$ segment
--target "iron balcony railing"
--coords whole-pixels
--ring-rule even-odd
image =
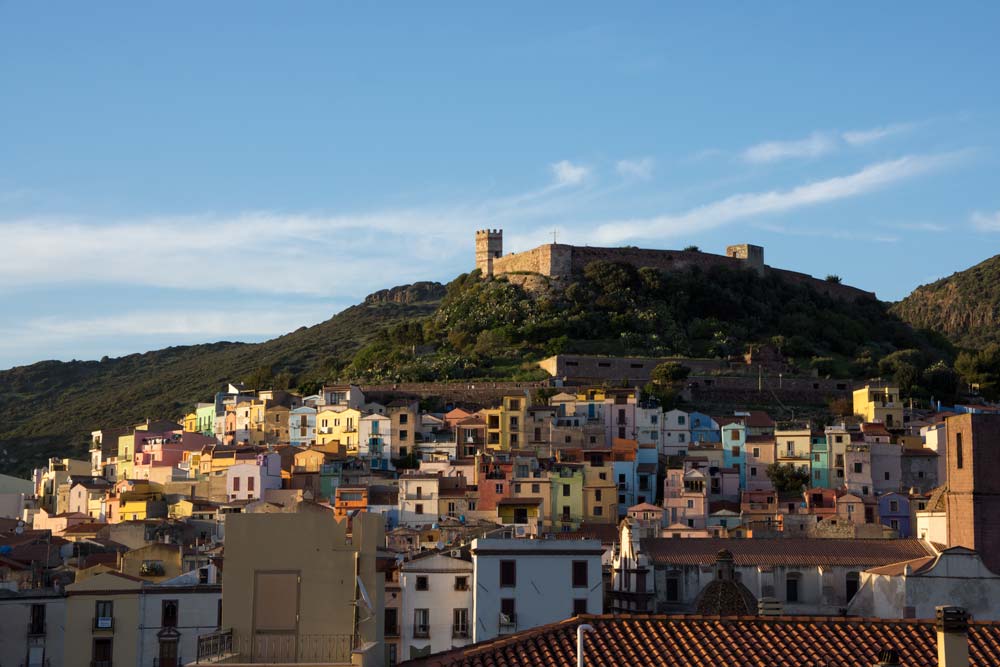
[[[338,634],[320,635],[268,634],[242,635],[232,629],[199,636],[196,663],[215,664],[232,662],[256,664],[277,663],[311,663],[328,664],[350,663],[356,643],[354,635]]]
[[[509,614],[500,613],[499,617],[498,630],[498,634],[510,634],[516,632],[517,630],[516,614]]]

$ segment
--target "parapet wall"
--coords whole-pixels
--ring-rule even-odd
[[[645,249],[628,247],[618,248],[606,248],[557,244],[546,244],[527,251],[507,255],[493,260],[493,275],[509,273],[537,273],[558,280],[568,280],[574,275],[580,275],[587,265],[595,261],[605,261],[631,264],[637,267],[650,267],[665,271],[679,271],[697,268],[704,270],[719,266],[733,269],[752,268],[744,259],[695,251]],[[841,284],[815,278],[806,274],[768,267],[765,271],[773,271],[786,280],[794,283],[809,285],[821,293],[840,299],[875,298],[874,293]]]

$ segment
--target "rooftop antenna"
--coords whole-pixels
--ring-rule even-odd
[[[553,229],[551,233],[553,238],[553,244],[557,244],[557,236],[558,232],[557,229]]]

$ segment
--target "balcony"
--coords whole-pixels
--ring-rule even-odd
[[[96,630],[113,630],[114,624],[114,618],[109,616],[104,616],[102,617],[94,617],[93,622],[93,628]]]
[[[312,635],[260,634],[243,636],[233,629],[198,636],[196,664],[293,664],[306,663],[314,665],[350,665],[356,645],[355,637],[351,635]]]
[[[498,634],[502,635],[515,633],[517,630],[516,614],[506,615],[508,614],[499,613]]]
[[[413,633],[414,638],[426,639],[430,637],[429,625],[415,625]]]
[[[452,637],[455,639],[468,639],[470,635],[468,625],[459,625],[453,626],[452,631]]]

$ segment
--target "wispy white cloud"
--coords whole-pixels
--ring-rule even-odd
[[[802,139],[794,140],[769,141],[756,144],[744,150],[741,156],[745,162],[753,164],[764,164],[789,159],[799,159],[816,158],[833,153],[844,147],[858,147],[873,143],[893,135],[909,131],[916,127],[917,123],[895,123],[873,128],[840,132],[840,133],[817,131]]]
[[[123,336],[136,338],[169,336],[184,338],[256,337],[280,335],[304,325],[312,325],[327,319],[344,308],[344,303],[308,304],[274,306],[270,304],[256,308],[175,310],[142,310],[102,316],[75,318],[48,316],[30,319],[1,329],[0,349],[9,343],[15,344],[19,340],[54,342],[84,338],[100,338]]]
[[[552,172],[557,186],[574,186],[579,185],[587,179],[590,173],[590,169],[583,165],[575,164],[567,160],[562,160],[551,165],[550,166]]]
[[[764,214],[775,214],[859,196],[946,166],[962,158],[965,152],[935,155],[914,155],[871,165],[851,174],[813,182],[789,190],[740,194],[694,208],[681,214],[659,216],[643,219],[620,220],[600,225],[592,235],[598,243],[621,243],[629,240],[691,234]]]
[[[898,236],[892,235],[855,232],[841,229],[833,229],[817,228],[801,229],[790,226],[765,223],[753,225],[759,229],[783,235],[841,240],[860,241],[871,241],[881,243],[896,243],[901,240]]]
[[[837,147],[836,141],[829,135],[819,132],[815,132],[804,139],[787,141],[772,141],[760,143],[750,147],[743,152],[742,156],[744,161],[755,164],[768,163],[791,158],[815,158],[833,152]]]
[[[909,231],[930,232],[936,233],[943,232],[950,230],[948,226],[936,223],[924,222],[899,222],[897,223],[888,223],[886,226],[896,229]]]
[[[640,159],[624,159],[617,162],[616,166],[616,170],[620,176],[642,180],[648,180],[651,178],[654,166],[654,160],[648,156]]]
[[[848,144],[854,146],[864,145],[878,141],[889,136],[909,131],[916,127],[916,123],[897,123],[869,129],[850,131],[846,131],[841,134],[842,139]]]
[[[1000,232],[1000,211],[988,212],[976,211],[971,216],[971,221],[973,226],[980,231],[993,232]]]

